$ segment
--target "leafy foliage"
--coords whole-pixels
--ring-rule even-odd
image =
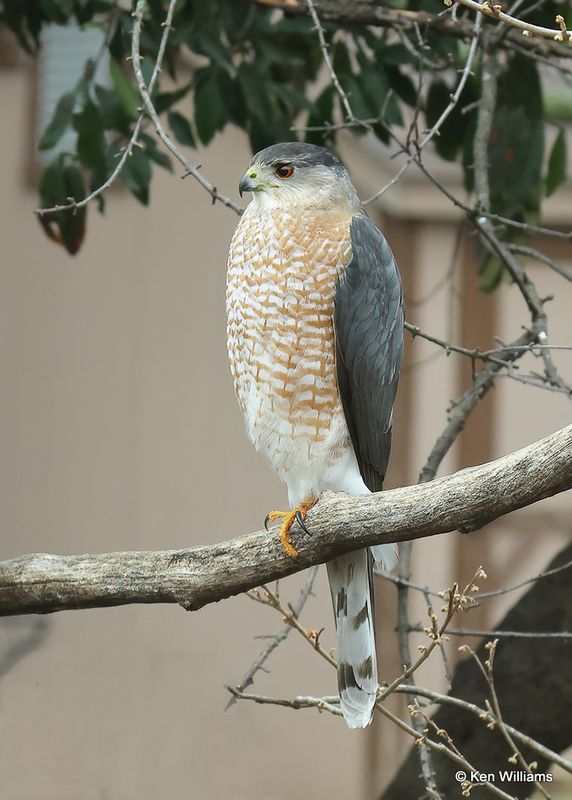
[[[78,164],[73,157],[67,154],[62,154],[55,159],[45,171],[42,177],[39,189],[40,203],[44,208],[67,203],[69,198],[73,197],[77,201],[83,200],[85,193],[84,181]],[[40,216],[39,220],[47,236],[53,241],[63,246],[72,255],[76,254],[82,245],[85,233],[86,207],[75,210],[72,214],[67,211],[60,211],[48,217]]]
[[[566,180],[567,157],[566,142],[564,129],[560,128],[553,145],[550,155],[548,165],[548,169],[545,182],[545,192],[548,197]]]
[[[333,86],[317,80],[324,59],[311,19],[279,14],[263,7],[229,0],[181,0],[177,6],[164,58],[165,72],[154,88],[153,101],[177,143],[189,148],[207,144],[230,123],[246,131],[254,151],[274,142],[302,137],[311,142],[335,145],[337,123],[345,111]],[[87,61],[74,89],[61,97],[38,146],[55,154],[43,177],[40,192],[44,206],[49,197],[81,199],[86,185],[94,189],[109,177],[138,120],[141,103],[129,62],[133,17],[110,0],[0,0],[0,22],[12,29],[26,52],[37,54],[42,28],[48,24],[100,25],[108,43],[102,55],[109,62],[109,84],[96,83],[94,61]],[[433,126],[449,103],[467,56],[467,43],[432,32],[424,34],[429,47],[420,52],[417,32],[394,34],[392,30],[349,25],[342,31],[331,22],[323,24],[336,72],[356,118],[365,120],[382,143],[390,144],[392,129],[409,124],[414,113],[422,112],[428,129]],[[489,150],[489,171],[492,210],[522,221],[538,213],[543,196],[553,193],[566,177],[566,150],[563,130],[556,135],[545,170],[545,116],[537,62],[509,50],[499,62],[498,97]],[[461,162],[467,191],[474,191],[473,142],[480,89],[479,62],[433,144],[440,158]],[[126,160],[121,178],[140,203],[149,203],[153,164],[170,169],[171,163],[144,125],[138,144]],[[165,2],[150,0],[141,39],[144,76],[148,83],[163,32]],[[51,238],[59,238],[71,253],[82,239],[68,230],[61,213],[43,225]],[[530,20],[542,25],[550,25],[561,8],[552,1],[532,10]],[[440,0],[394,0],[393,7],[441,12]],[[76,132],[74,152],[61,153],[58,149],[66,131]],[[199,65],[189,76],[183,65],[189,52]],[[72,168],[77,195],[67,187]],[[352,133],[363,136],[367,128],[354,125]]]

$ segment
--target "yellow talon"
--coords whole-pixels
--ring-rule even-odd
[[[314,506],[317,500],[305,500],[296,507],[290,511],[285,512],[281,511],[270,511],[266,518],[265,523],[283,520],[279,532],[279,539],[286,554],[291,558],[296,558],[299,554],[298,550],[293,545],[290,533],[291,528],[296,519],[303,522],[306,518],[308,511]],[[306,532],[305,526],[302,526]]]

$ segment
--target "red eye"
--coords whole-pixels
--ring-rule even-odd
[[[292,166],[288,164],[278,164],[275,168],[275,173],[278,178],[282,179],[286,179],[292,176],[294,170]]]

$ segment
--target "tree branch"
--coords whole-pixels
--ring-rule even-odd
[[[146,86],[141,63],[140,40],[144,14],[147,9],[147,0],[138,0],[133,14],[134,22],[132,38],[131,57],[134,73],[139,93],[143,102],[145,112],[151,121],[159,138],[165,146],[183,166],[186,171],[185,176],[190,175],[211,195],[213,205],[217,201],[234,211],[239,216],[244,210],[229,198],[219,192],[217,188],[199,172],[199,168],[194,166],[185,156],[165,130],[152,101],[150,87]]]
[[[494,662],[495,688],[505,730],[522,746],[522,754],[529,762],[533,759],[538,762],[537,773],[548,772],[550,763],[556,763],[570,773],[572,764],[556,755],[566,750],[572,742],[572,719],[569,714],[555,712],[554,697],[558,698],[558,709],[568,709],[572,702],[572,684],[569,678],[569,641],[561,638],[546,639],[534,646],[527,638],[505,638],[498,643]],[[442,704],[430,721],[462,746],[463,755],[482,772],[499,774],[499,770],[512,769],[507,759],[513,756],[499,728],[499,722],[493,706],[486,706],[490,687],[474,657],[457,664],[450,694],[444,699],[427,689],[399,688]],[[550,563],[547,577],[530,588],[494,628],[503,631],[527,631],[564,630],[568,625],[572,596],[570,576],[562,567],[571,561],[572,544],[568,544]],[[424,791],[417,769],[417,748],[412,748],[380,799],[417,798]],[[447,800],[457,800],[460,795],[459,781],[449,762],[437,754],[434,760],[438,788]],[[520,780],[516,772],[501,785],[512,797],[529,798],[533,784]],[[490,795],[476,784],[470,793],[471,800],[483,800]],[[485,663],[490,652],[485,638],[476,652],[479,660]]]
[[[67,209],[74,211],[87,205],[107,190],[120,175],[127,160],[131,156],[134,147],[138,146],[138,140],[146,114],[142,110],[139,115],[129,141],[123,148],[117,164],[107,179],[93,191],[81,200],[58,205],[48,208],[39,208],[34,211],[41,217]],[[148,90],[151,95],[153,91],[158,77],[162,69],[163,60],[168,38],[172,28],[172,21],[175,8],[176,0],[170,0],[166,18],[163,24],[163,32],[156,60],[149,83]]]
[[[432,31],[446,36],[466,40],[471,38],[475,30],[472,21],[444,13],[433,13],[423,10],[402,9],[392,8],[366,0],[313,0],[312,4],[322,22],[387,28],[414,29],[419,28],[424,31]],[[565,25],[557,22],[558,27],[553,29],[540,27],[526,22],[497,10],[498,4],[479,3],[474,0],[456,0],[460,4],[481,13],[485,17],[509,27],[507,34],[498,42],[497,47],[506,48],[518,47],[522,49],[540,51],[546,54],[567,58],[572,56],[572,48],[566,47],[570,40],[570,34]],[[246,3],[269,9],[281,9],[290,16],[310,16],[308,4],[302,0],[241,0]]]
[[[572,487],[572,424],[545,438],[488,464],[469,468],[424,484],[358,497],[326,493],[309,516],[308,524],[313,535],[304,541],[299,558],[294,560],[285,555],[276,535],[262,531],[221,543],[189,549],[157,552],[123,552],[66,556],[43,554],[28,555],[0,563],[0,615],[52,612],[62,610],[140,603],[178,603],[189,611],[326,561],[339,554],[373,544],[404,541],[457,530],[466,532],[479,529],[496,518]]]

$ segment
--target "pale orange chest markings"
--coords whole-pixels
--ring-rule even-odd
[[[284,417],[306,437],[319,440],[331,423],[332,414],[339,403],[335,375],[333,326],[332,322],[335,288],[338,276],[351,257],[348,217],[325,212],[313,212],[305,215],[276,214],[262,226],[245,219],[240,244],[229,263],[229,296],[231,305],[240,296],[236,290],[241,280],[248,288],[244,309],[238,309],[238,316],[242,316],[242,329],[233,353],[239,396],[242,382],[250,375],[260,384],[273,409]]]

